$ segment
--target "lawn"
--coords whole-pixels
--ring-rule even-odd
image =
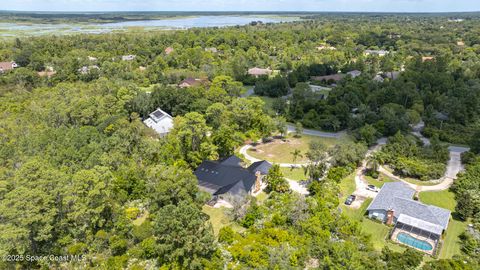
[[[445,237],[440,253],[439,258],[442,259],[448,259],[453,257],[453,256],[461,253],[460,248],[460,241],[459,236],[465,231],[467,226],[467,222],[462,222],[457,220],[451,219]]]
[[[455,197],[454,193],[447,190],[443,190],[445,191],[422,192],[419,194],[419,198],[421,202],[432,205],[447,209],[451,211],[455,211],[456,204]]]
[[[354,192],[356,188],[355,181],[355,173],[352,173],[352,174],[348,176],[341,181],[339,185],[340,191],[340,202],[343,203],[343,202],[348,196]]]
[[[226,213],[227,209],[223,207],[221,208],[214,208],[207,205],[204,205],[202,209],[203,212],[207,214],[210,218],[210,221],[214,230],[215,235],[218,235],[219,230],[223,227],[228,226],[230,226],[236,231],[242,232],[245,229],[230,220]]]
[[[273,141],[265,144],[260,144],[255,147],[248,150],[248,154],[254,157],[260,159],[264,159],[276,163],[292,163],[294,162],[292,152],[296,149],[300,151],[302,156],[297,158],[294,163],[305,163],[309,160],[305,157],[305,153],[309,150],[309,143],[313,141],[317,141],[326,145],[324,146],[331,147],[336,144],[341,143],[342,139],[329,138],[325,138],[314,136],[303,135],[299,138],[289,135],[286,141],[279,139]]]
[[[285,178],[296,181],[301,181],[306,179],[303,168],[290,168],[282,167],[281,170]]]
[[[443,244],[441,248],[439,258],[444,259],[452,258],[453,255],[460,254],[460,244],[459,235],[465,231],[467,226],[467,222],[464,222],[451,218],[445,236]],[[456,201],[453,193],[447,190],[442,191],[430,192],[420,192],[419,197],[420,201],[426,204],[434,205],[440,207],[448,209],[453,212],[456,206]]]
[[[379,174],[381,175],[377,178],[379,179],[375,179],[372,177],[368,176],[364,176],[364,179],[367,180],[368,184],[374,185],[375,186],[379,188],[380,188],[385,184],[383,183],[394,182],[394,180],[388,177],[383,174]]]
[[[355,209],[348,207],[343,204],[343,199],[341,202],[341,208],[344,214],[350,218],[350,219],[358,221],[361,227],[363,233],[371,236],[371,241],[373,245],[376,250],[381,251],[383,247],[387,246],[394,251],[402,252],[406,249],[401,246],[388,241],[387,240],[389,233],[391,228],[385,225],[375,221],[368,219],[365,215],[367,206],[368,207],[373,199],[368,197],[363,203],[359,209]],[[341,188],[343,192],[347,192],[347,195],[353,192],[350,183],[352,182],[349,178],[345,178],[341,184]]]

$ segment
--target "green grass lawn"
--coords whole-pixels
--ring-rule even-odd
[[[290,168],[282,167],[281,170],[282,174],[283,172],[284,177],[290,179],[290,180],[301,181],[306,179],[303,168]]]
[[[385,184],[383,183],[394,182],[394,180],[388,177],[383,174],[379,174],[381,175],[377,178],[379,179],[375,179],[372,177],[368,176],[364,176],[364,179],[367,180],[368,183],[377,187],[380,188]]]
[[[458,220],[451,219],[445,237],[443,244],[441,248],[439,258],[442,259],[448,259],[453,257],[453,256],[461,253],[460,248],[460,241],[459,236],[465,231],[467,226],[467,222],[458,221]]]
[[[212,225],[215,235],[218,235],[219,230],[223,227],[227,226],[231,226],[234,230],[239,232],[244,231],[244,228],[235,223],[230,220],[226,213],[227,209],[222,207],[223,208],[215,208],[205,205],[204,205],[202,209],[203,212],[207,214],[210,218],[209,220],[212,224]]]
[[[309,160],[305,157],[305,153],[309,150],[309,143],[313,141],[317,141],[323,143],[328,147],[332,147],[336,144],[340,143],[346,139],[325,138],[314,136],[303,135],[299,139],[289,135],[286,142],[279,140],[275,140],[272,142],[265,144],[261,144],[255,147],[248,150],[248,154],[254,157],[260,159],[264,159],[276,163],[294,163],[292,152],[296,149],[300,150],[302,157],[298,157],[295,163],[304,163]]]
[[[456,204],[455,197],[454,193],[447,190],[443,190],[445,191],[426,192],[422,192],[419,194],[419,198],[421,202],[432,205],[440,207],[447,209],[451,211],[455,211]]]
[[[452,258],[453,256],[461,253],[460,248],[460,242],[459,235],[465,231],[467,226],[467,222],[463,222],[452,218],[451,217],[449,225],[446,232],[443,244],[440,251],[439,258],[444,259]],[[440,207],[447,209],[453,212],[456,206],[456,201],[453,193],[447,190],[442,191],[430,192],[420,192],[419,197],[420,201],[426,204],[434,205]]]

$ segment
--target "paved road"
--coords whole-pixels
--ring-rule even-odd
[[[470,150],[469,148],[465,147],[453,146],[448,147],[450,158],[447,164],[446,171],[443,177],[439,179],[431,180],[429,181],[436,182],[440,182],[436,185],[428,186],[417,185],[410,183],[402,178],[398,176],[394,175],[383,167],[380,167],[380,172],[395,180],[404,182],[413,188],[420,192],[423,191],[440,191],[448,189],[453,183],[457,176],[459,172],[463,171],[464,167],[461,161],[461,154]],[[412,134],[420,139],[426,146],[430,145],[430,140],[422,135],[421,132],[425,126],[424,122],[422,121],[416,125],[412,127]],[[378,141],[384,144],[386,143],[385,138],[382,138]],[[377,147],[375,151],[379,151],[380,147]]]
[[[338,133],[325,132],[316,130],[308,129],[304,129],[303,132],[304,135],[316,136],[320,137],[329,138],[339,138],[346,134],[344,133],[346,132],[336,132]],[[289,133],[295,132],[295,125],[291,124],[287,124],[288,132]]]

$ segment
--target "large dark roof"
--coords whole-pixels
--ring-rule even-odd
[[[263,160],[265,161],[260,161],[252,163],[248,168],[251,172],[255,173],[258,171],[259,171],[264,175],[268,174],[269,169],[272,167],[272,164],[267,161]]]
[[[260,171],[264,176],[264,171],[268,172],[268,170],[271,165],[267,162],[257,162],[251,165],[248,169],[244,168],[240,165],[242,160],[234,155],[218,161],[205,161],[199,166],[195,172],[200,186],[209,192],[214,195],[220,195],[228,193],[235,195],[239,195],[243,193],[249,193],[256,181],[256,171]]]

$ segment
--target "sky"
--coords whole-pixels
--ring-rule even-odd
[[[0,10],[43,11],[347,11],[376,12],[445,12],[468,11],[480,11],[480,0],[139,0],[141,1],[133,0],[0,0]]]

